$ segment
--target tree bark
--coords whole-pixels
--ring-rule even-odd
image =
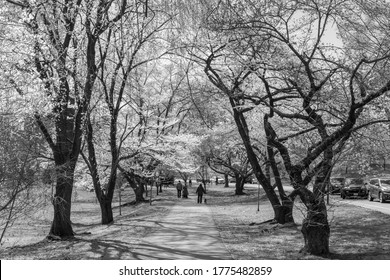
[[[113,216],[112,209],[112,205],[113,191],[115,187],[116,179],[116,174],[111,174],[110,176],[109,183],[105,186],[105,190],[103,190],[101,184],[98,171],[98,166],[96,158],[96,154],[93,139],[93,129],[92,124],[90,120],[90,116],[88,116],[87,121],[87,139],[88,155],[88,159],[82,154],[84,159],[87,164],[90,171],[96,196],[99,202],[101,211],[101,221],[103,225],[112,223],[114,221]]]
[[[235,192],[236,195],[244,195],[243,189],[244,185],[245,181],[244,183],[244,178],[242,176],[238,175],[235,176],[236,181],[235,186],[236,187]]]
[[[229,187],[229,181],[228,174],[225,173],[224,176],[224,187],[227,188]]]
[[[130,186],[133,190],[135,195],[135,202],[137,203],[144,202],[145,200],[144,196],[145,190],[144,184],[142,181],[142,177],[141,179],[139,175],[135,175],[133,171],[127,171],[122,167],[118,164],[118,169],[120,170]],[[157,193],[158,191],[158,185],[156,185]]]
[[[329,254],[329,247],[330,227],[327,218],[327,210],[323,195],[317,195],[309,190],[305,188],[303,189],[297,190],[303,203],[307,206],[307,215],[303,222],[301,231],[303,235],[304,239],[304,246],[301,252],[307,253],[315,255],[325,255]],[[315,184],[314,189],[319,189],[323,187],[322,184],[318,186],[319,185]],[[316,180],[317,184],[319,182]]]
[[[206,192],[207,190],[207,182],[205,178],[202,179],[203,186],[205,190]]]
[[[274,212],[274,219],[277,221],[281,220],[279,216],[281,212],[277,209],[282,206],[274,189],[265,175],[260,165],[251,143],[249,132],[245,117],[242,112],[237,109],[235,102],[232,98],[229,98],[231,105],[233,109],[233,113],[234,119],[238,129],[240,135],[245,147],[247,153],[248,159],[252,167],[254,174],[256,178],[263,188],[273,208]]]
[[[111,223],[114,221],[112,207],[111,199],[109,199],[105,196],[102,196],[99,202],[100,203],[101,215],[101,221],[102,225],[106,225]]]
[[[57,177],[55,194],[52,201],[54,208],[54,216],[49,234],[49,236],[57,236],[61,238],[66,238],[75,236],[71,224],[71,201],[73,185],[74,176],[75,164],[70,164],[66,167],[61,166],[56,169],[56,175]]]
[[[282,203],[282,205],[276,205],[274,208],[276,213],[275,218],[276,221],[280,224],[290,223],[294,223],[293,214],[293,201],[289,200],[283,200]]]
[[[302,251],[315,255],[325,255],[329,254],[329,249],[330,227],[327,218],[327,208],[324,200],[324,196],[332,169],[333,151],[331,147],[328,147],[324,152],[324,160],[319,164],[320,168],[315,180],[315,183],[313,189],[313,196],[309,199],[309,203],[305,203],[307,210],[307,217],[303,220],[302,232],[305,241],[305,245]]]
[[[304,219],[301,231],[303,235],[305,244],[301,252],[317,255],[321,256],[329,254],[329,245],[330,229],[327,218],[326,211],[326,207],[324,201],[322,200],[313,205],[308,211],[307,218]]]
[[[136,203],[144,202],[145,200],[144,195],[143,197],[145,190],[144,186],[143,184],[139,184],[134,188],[133,188],[135,195],[136,198],[135,199]],[[158,191],[158,186],[157,189]]]

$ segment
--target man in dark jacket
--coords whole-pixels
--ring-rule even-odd
[[[182,195],[183,198],[188,198],[188,188],[186,184],[183,186]]]
[[[183,186],[181,182],[182,181],[179,181],[176,186],[177,190],[177,194],[179,199],[181,197],[181,193],[183,188]]]
[[[203,194],[207,194],[206,193],[205,189],[204,189],[202,184],[200,184],[197,189],[196,192],[198,196],[197,201],[197,203],[202,203],[202,198]]]

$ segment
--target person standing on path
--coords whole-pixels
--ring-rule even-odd
[[[197,203],[202,203],[202,200],[203,194],[207,194],[206,193],[205,189],[204,189],[202,184],[200,184],[197,189],[196,192],[198,196],[197,199]]]
[[[183,186],[182,197],[184,198],[188,198],[188,188],[186,184]]]
[[[181,194],[183,187],[183,186],[180,180],[179,181],[176,186],[178,198],[181,198]]]

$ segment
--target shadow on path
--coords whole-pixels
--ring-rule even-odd
[[[132,255],[131,259],[165,259],[167,260],[180,259],[186,260],[191,259],[205,259],[209,260],[222,259],[233,259],[220,239],[219,233],[212,218],[211,212],[207,205],[201,204],[196,204],[193,199],[181,199],[172,209],[169,213],[158,225],[156,229],[145,237],[136,247],[131,253]]]

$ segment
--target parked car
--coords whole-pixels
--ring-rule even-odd
[[[345,183],[345,177],[331,177],[330,180],[330,189],[329,187],[330,194],[339,193],[340,193],[342,188],[344,187]]]
[[[248,176],[250,177],[246,178],[245,183],[252,184],[256,184],[257,181],[254,176]]]
[[[229,179],[229,183],[236,183],[236,178],[234,177]]]
[[[376,198],[382,203],[386,201],[386,200],[390,200],[390,178],[373,178],[368,181],[367,187],[368,189],[368,200],[371,201]]]
[[[225,179],[223,178],[218,178],[217,181],[218,179],[218,184],[224,184],[225,183]]]
[[[366,198],[368,193],[366,186],[363,179],[361,178],[347,178],[344,185],[341,189],[341,190],[340,194],[343,199],[351,197],[362,197]]]
[[[211,183],[224,184],[225,182],[224,178],[218,177],[214,177],[210,179],[211,181]]]

